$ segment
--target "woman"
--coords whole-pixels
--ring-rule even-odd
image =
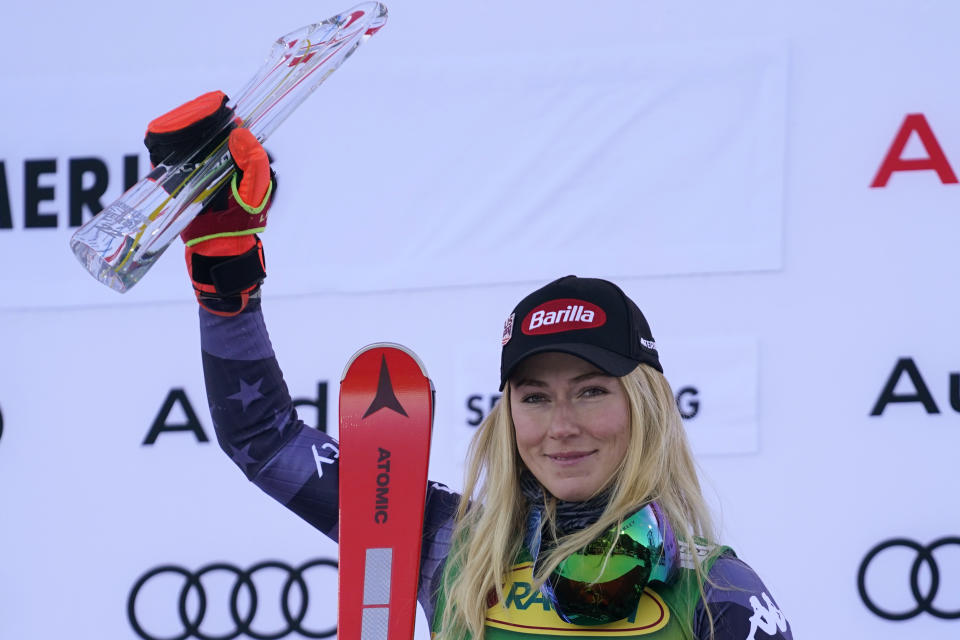
[[[792,638],[790,627],[758,576],[727,547],[717,546],[683,429],[649,326],[639,309],[614,283],[570,276],[545,285],[522,300],[505,323],[501,364],[502,400],[479,429],[471,446],[463,497],[435,483],[428,486],[418,598],[437,638],[559,635],[737,639]],[[230,190],[183,231],[188,267],[199,303],[204,372],[211,412],[220,444],[253,483],[337,541],[338,447],[331,437],[305,425],[298,419],[270,345],[260,308],[259,289],[265,275],[262,245],[255,234],[264,228],[275,182],[265,151],[246,129],[232,128],[228,144],[240,171]],[[175,162],[234,120],[223,93],[213,91],[150,122],[145,142],[155,164]]]

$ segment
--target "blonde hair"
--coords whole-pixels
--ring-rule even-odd
[[[525,466],[519,457],[511,415],[509,383],[498,405],[491,412],[472,439],[466,463],[464,489],[456,517],[453,551],[447,560],[444,575],[445,606],[441,614],[437,640],[459,640],[482,637],[489,596],[495,593],[499,601],[504,601],[503,584],[520,550],[528,505],[520,490],[519,477]],[[641,365],[619,380],[627,395],[630,411],[630,437],[627,453],[604,488],[610,487],[610,497],[598,522],[561,538],[543,562],[543,568],[536,574],[536,588],[563,559],[582,547],[635,511],[639,505],[657,500],[681,544],[687,544],[701,595],[706,577],[693,539],[715,540],[712,520],[702,494],[694,463],[670,385],[661,373],[645,365]],[[555,523],[555,498],[548,498],[545,511],[552,527]]]

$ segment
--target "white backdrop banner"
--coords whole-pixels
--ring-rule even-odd
[[[281,180],[267,238],[272,273],[297,273],[277,280],[277,293],[373,291],[540,280],[571,270],[625,276],[755,271],[780,269],[786,89],[786,50],[782,42],[706,43],[692,47],[642,46],[572,50],[556,54],[490,55],[476,58],[418,57],[383,49],[378,35],[360,50],[266,145],[275,152]],[[184,80],[159,72],[150,78],[113,73],[107,65],[99,75],[22,77],[18,93],[28,97],[0,102],[0,122],[29,122],[35,101],[56,103],[58,95],[80,93],[90,87],[125,86],[129,90],[105,105],[72,105],[37,136],[26,130],[14,136],[3,157],[10,216],[0,234],[0,270],[17,273],[0,308],[120,302],[116,293],[98,290],[66,246],[74,226],[108,203],[149,163],[137,151],[146,121],[192,95],[156,90],[156,86],[176,87]],[[178,242],[124,301],[178,300],[184,281]],[[218,77],[212,70],[196,69],[195,78]],[[24,266],[22,254],[39,257]],[[75,133],[76,121],[89,123]]]

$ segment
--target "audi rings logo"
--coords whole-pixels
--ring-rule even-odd
[[[296,633],[308,638],[327,638],[336,635],[336,626],[320,630],[307,629],[304,624],[310,602],[305,572],[318,567],[328,567],[337,570],[336,560],[315,559],[295,568],[281,561],[263,561],[245,570],[225,563],[211,563],[194,572],[175,565],[162,565],[150,570],[137,580],[130,592],[127,608],[129,620],[135,632],[145,640],[231,640],[240,636],[261,640],[274,640]],[[157,604],[154,595],[172,580],[182,581],[178,595],[166,602],[167,607],[178,614],[178,632],[172,635],[149,631],[137,615],[164,609],[162,604]],[[263,602],[273,603],[278,601],[283,622],[281,628],[262,631],[263,622],[253,623]],[[226,573],[228,598],[209,598],[203,581],[221,583]],[[201,630],[208,615],[219,624],[228,619],[231,627],[227,631],[217,627],[216,633]],[[266,580],[262,573],[278,570],[285,578],[279,587]],[[269,583],[272,587],[269,594],[261,593]],[[163,574],[169,574],[173,577],[162,578]],[[218,611],[210,613],[215,606]]]
[[[858,587],[861,598],[868,609],[878,616],[890,620],[906,620],[917,616],[925,612],[942,619],[960,619],[960,608],[953,610],[946,610],[938,607],[934,602],[937,596],[941,581],[941,572],[934,556],[935,550],[950,545],[960,546],[960,537],[948,536],[936,540],[925,546],[906,538],[890,539],[875,546],[865,556],[860,566],[858,574]],[[871,563],[880,553],[895,547],[904,547],[916,553],[908,576],[910,591],[917,606],[905,611],[889,611],[878,606],[868,593],[866,587],[866,572]],[[922,589],[919,578],[921,569],[924,565],[928,568],[929,576],[926,592]],[[952,584],[959,579],[954,577]]]

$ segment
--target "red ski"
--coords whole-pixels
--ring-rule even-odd
[[[340,390],[339,590],[338,635],[339,640],[409,640],[413,638],[433,408],[433,387],[421,362],[412,352],[397,344],[379,343],[365,347],[352,357],[342,376]]]

